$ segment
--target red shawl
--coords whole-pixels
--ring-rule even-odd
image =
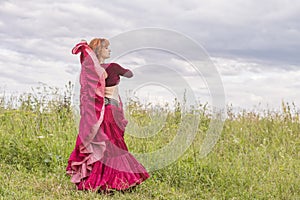
[[[104,101],[105,87],[105,79],[107,74],[104,68],[102,68],[94,52],[88,45],[86,41],[82,41],[75,46],[72,50],[73,55],[80,53],[81,70],[80,79],[81,90],[80,88],[80,119],[78,136],[76,142],[76,147],[79,148],[80,154],[80,158],[71,155],[71,160],[73,160],[71,164],[71,169],[68,170],[68,174],[72,175],[72,183],[78,183],[83,178],[89,176],[90,172],[92,168],[92,164],[101,159],[106,147],[105,142],[108,138],[103,132],[100,127],[103,120],[105,107]]]

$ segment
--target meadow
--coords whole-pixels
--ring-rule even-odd
[[[35,88],[32,92],[16,96],[6,96],[3,91],[0,101],[0,199],[125,199],[238,199],[300,199],[300,115],[299,108],[293,103],[282,102],[281,110],[277,111],[265,110],[262,114],[250,111],[233,112],[231,107],[227,106],[227,115],[221,135],[213,149],[204,159],[199,156],[199,146],[203,142],[203,137],[211,119],[209,109],[202,105],[194,108],[200,115],[197,133],[190,146],[179,159],[164,168],[150,172],[151,177],[133,191],[125,193],[116,192],[111,196],[85,191],[77,191],[64,171],[69,156],[74,147],[77,134],[77,125],[71,106],[71,87],[69,83],[63,92],[50,87]],[[140,130],[133,126],[129,126],[125,133],[125,139],[131,152],[147,152],[156,150],[164,146],[176,135],[181,119],[181,109],[175,104],[175,109],[151,109],[142,105],[137,101],[131,100],[126,107],[126,116],[130,119],[129,123],[135,123],[142,127],[161,116],[166,116],[163,126],[155,136],[148,138],[136,138],[131,135]]]

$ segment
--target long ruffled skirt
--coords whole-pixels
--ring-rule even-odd
[[[144,167],[136,160],[132,154],[130,154],[124,140],[124,130],[127,123],[121,110],[113,105],[107,105],[105,108],[105,113],[103,121],[100,128],[106,136],[105,147],[102,158],[99,160],[94,162],[88,166],[82,166],[87,165],[85,161],[89,154],[81,152],[79,144],[80,137],[77,137],[77,140],[75,148],[71,154],[68,161],[68,165],[66,169],[68,174],[72,176],[74,172],[82,174],[84,172],[86,175],[73,181],[76,185],[78,190],[92,190],[94,191],[99,190],[106,191],[111,189],[124,190],[139,184],[148,178],[149,175]],[[74,167],[77,163],[78,166]]]

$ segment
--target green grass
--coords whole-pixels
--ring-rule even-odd
[[[36,92],[16,98],[11,98],[8,102],[1,98],[0,111],[0,199],[141,199],[300,199],[300,124],[299,113],[296,106],[286,103],[282,103],[282,110],[277,112],[265,111],[264,115],[245,111],[239,114],[233,114],[229,108],[228,113],[221,136],[213,150],[207,157],[201,159],[198,155],[203,136],[208,127],[210,118],[203,107],[198,108],[202,113],[198,131],[192,145],[176,162],[162,169],[151,172],[151,177],[137,188],[134,192],[125,194],[117,192],[112,196],[102,195],[90,192],[77,191],[71,182],[69,177],[65,175],[65,169],[69,155],[74,148],[77,131],[77,126],[70,108],[70,99],[67,91],[62,96],[55,92],[44,91],[43,88]],[[125,139],[131,152],[137,153],[154,151],[166,145],[176,134],[180,121],[180,112],[164,110],[160,111],[142,107],[138,102],[131,102],[126,112],[131,124],[126,131]],[[163,117],[164,121],[163,126],[156,135],[145,139],[139,139],[129,135],[139,131],[149,132],[152,124],[159,124],[159,117]],[[57,96],[51,101],[45,101],[46,96],[51,93]],[[19,107],[13,107],[17,102]]]

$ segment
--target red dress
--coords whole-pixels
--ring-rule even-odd
[[[80,77],[81,90],[80,91],[80,117],[79,132],[76,141],[76,145],[69,158],[67,167],[66,168],[67,174],[71,176],[71,182],[75,183],[79,190],[91,190],[95,191],[100,190],[106,191],[111,189],[124,190],[139,184],[148,178],[149,175],[144,167],[129,152],[124,140],[124,132],[127,122],[124,116],[121,98],[118,104],[105,103],[105,98],[104,94],[105,86],[113,86],[119,84],[120,76],[132,77],[131,71],[123,68],[115,63],[100,65],[94,53],[89,47],[86,42],[81,42],[74,47],[72,51],[74,54],[81,53],[80,58],[82,67]],[[105,76],[105,70],[108,76]]]

